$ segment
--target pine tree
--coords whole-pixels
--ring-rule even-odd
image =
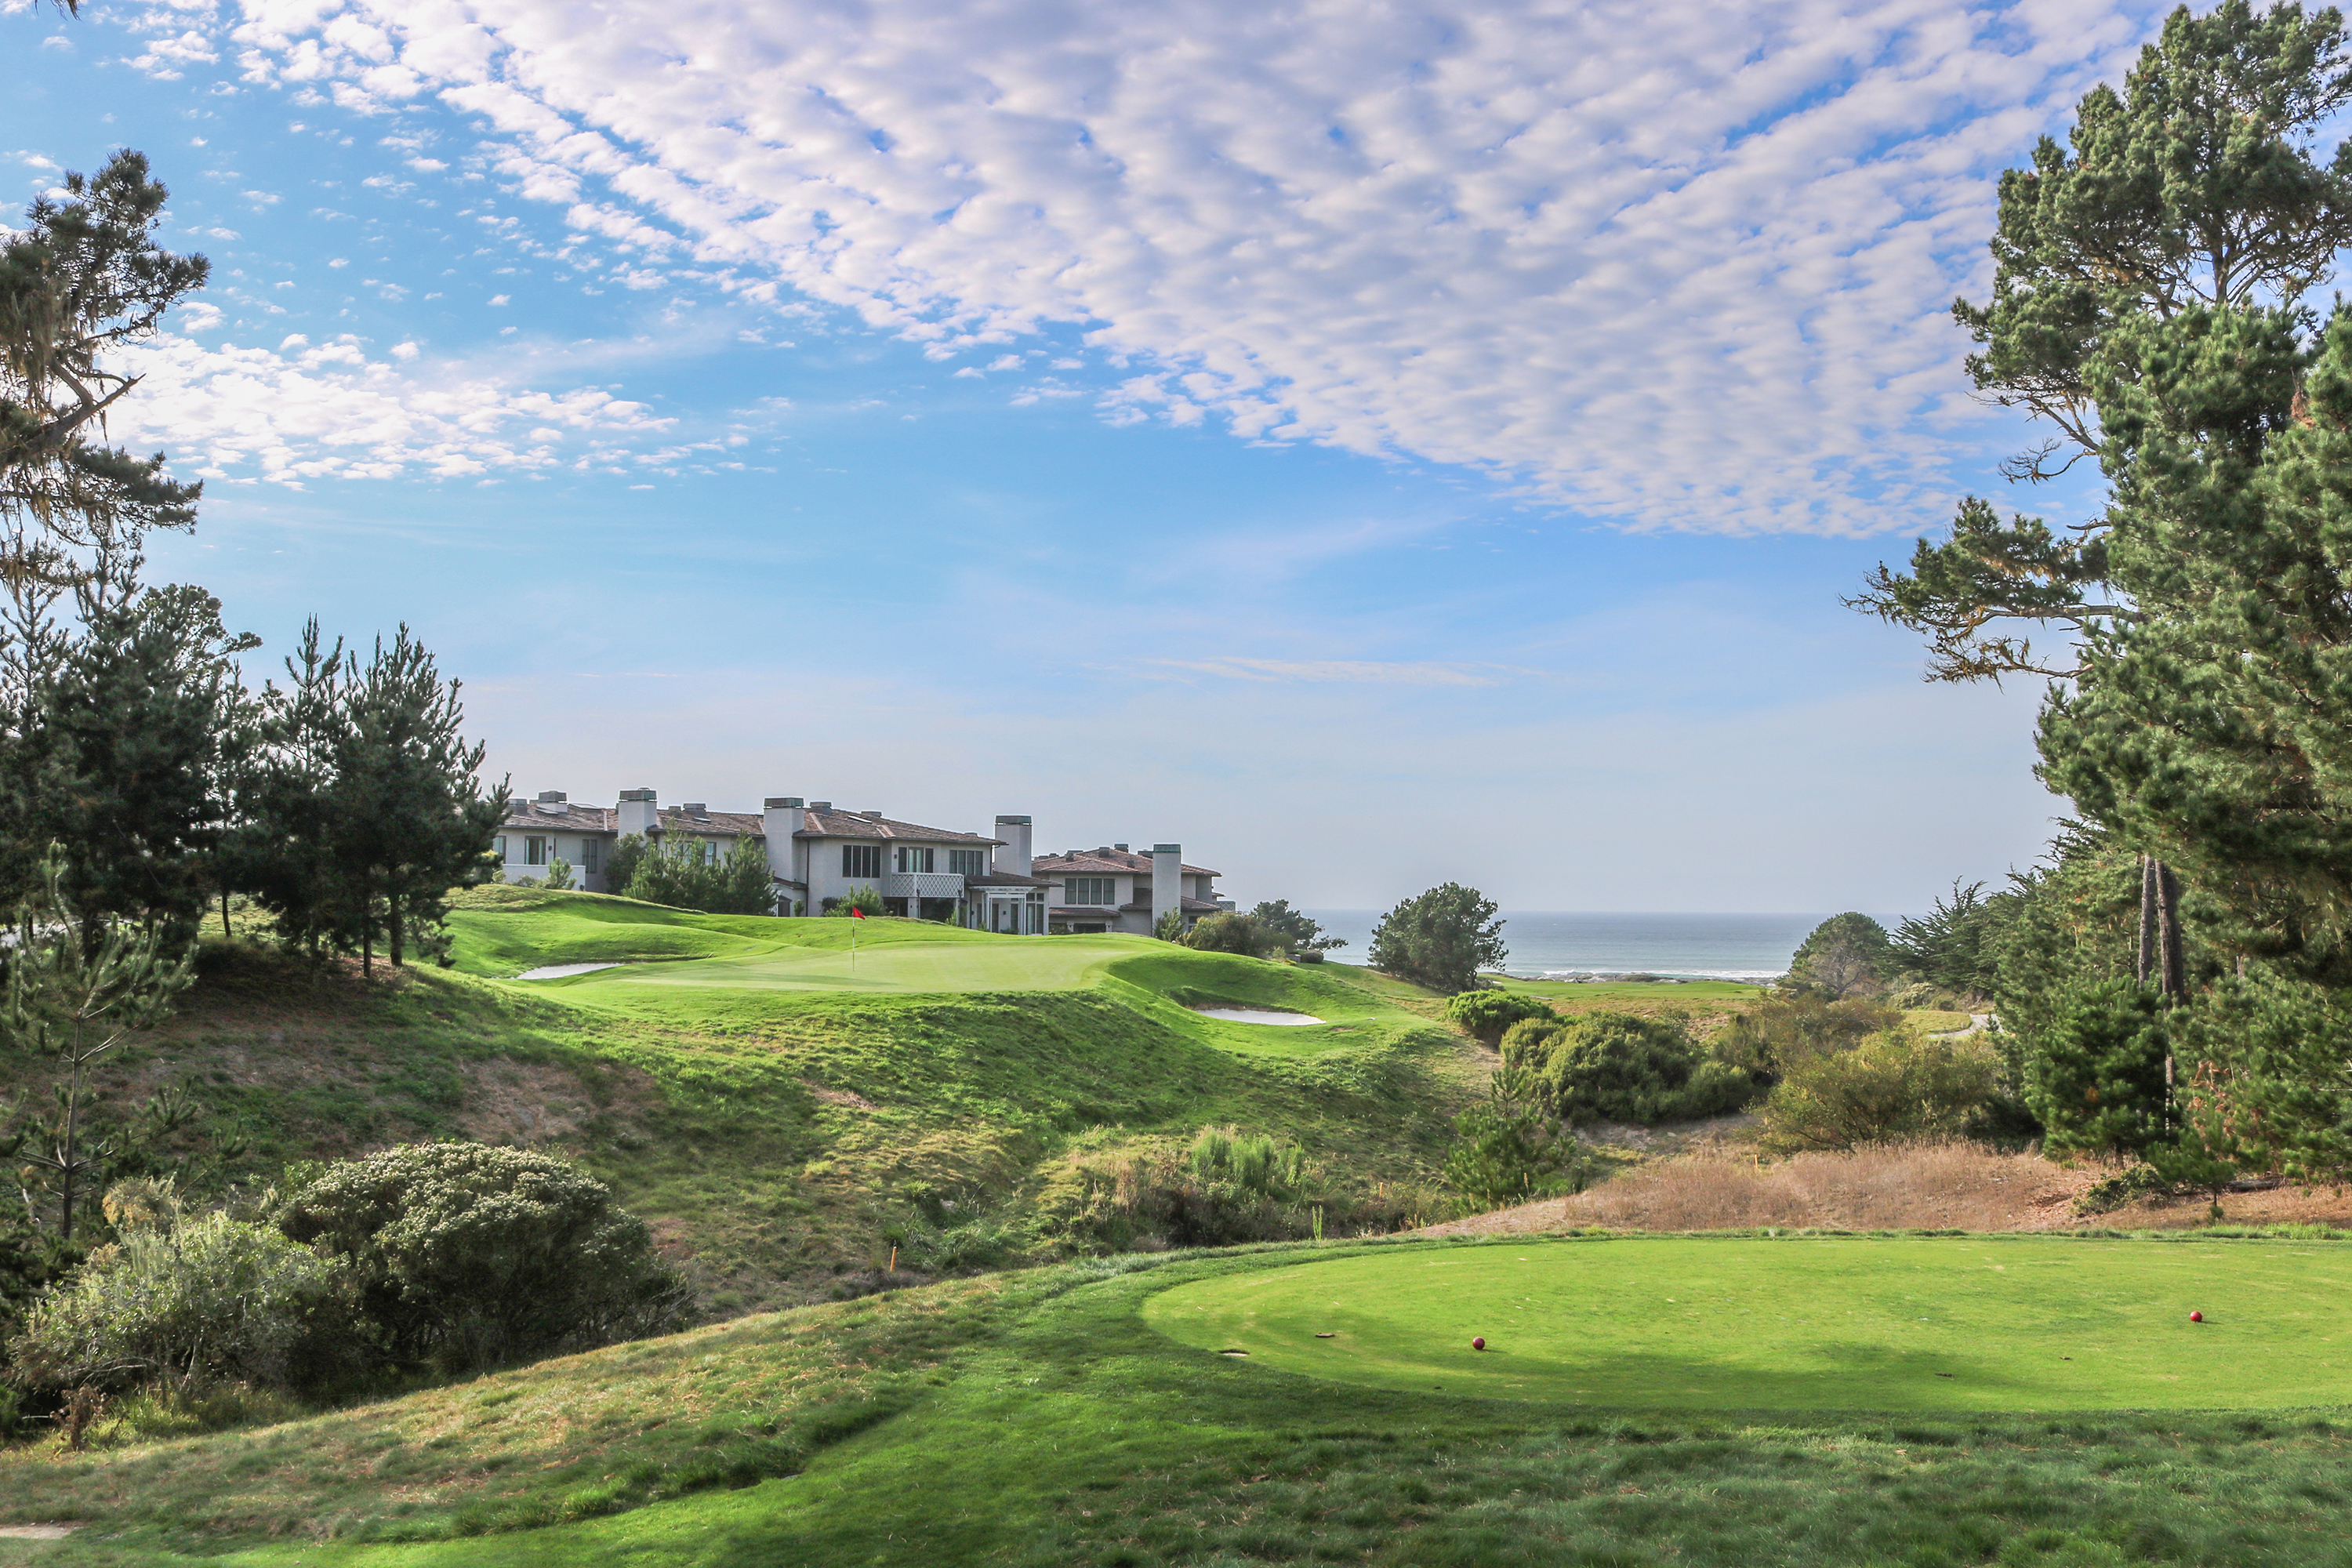
[[[2303,301],[2352,237],[2352,150],[2318,160],[2315,138],[2352,97],[2341,16],[2285,5],[2262,16],[2236,0],[2200,18],[2176,11],[2118,93],[2102,87],[2083,99],[2068,152],[2048,139],[2001,183],[1994,297],[1955,309],[1982,349],[1969,363],[1980,393],[2049,421],[2060,435],[2010,466],[2012,478],[2043,479],[2090,455],[2111,489],[2104,514],[2061,534],[2031,518],[2002,523],[1981,500],[1965,505],[1948,542],[1919,545],[1907,574],[1881,568],[1857,604],[1929,635],[1932,679],[1979,679],[2024,671],[2059,678],[2039,726],[2042,776],[2089,820],[2152,858],[2142,878],[2150,979],[2178,1001],[2190,968],[2180,924],[2178,871],[2236,918],[2222,938],[2241,957],[2278,959],[2316,977],[2344,973],[2342,903],[2352,889],[2344,763],[2334,752],[2352,708],[2332,660],[2347,641],[2340,563],[2319,515],[2324,477],[2304,463],[2304,518],[2283,513],[2293,452],[2328,445],[2309,398],[2327,393],[2333,327],[2315,343]],[[2035,647],[2018,625],[2060,627],[2073,645],[2063,655]]]
[[[70,1242],[79,1202],[95,1194],[87,1180],[115,1151],[89,1136],[86,1122],[92,1066],[121,1046],[129,1035],[160,1021],[171,1001],[193,981],[192,958],[185,948],[172,953],[159,929],[100,919],[76,902],[65,887],[66,858],[55,850],[44,860],[40,892],[18,907],[5,1003],[0,1005],[0,1036],[23,1051],[53,1058],[64,1070],[57,1116],[32,1136],[17,1138],[16,1157],[57,1178],[59,1238]],[[83,932],[96,925],[103,932],[94,950],[84,942]]]

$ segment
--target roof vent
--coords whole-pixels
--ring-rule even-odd
[[[516,796],[509,799],[509,811],[519,813],[527,811],[532,804],[529,798],[524,796]]]
[[[885,819],[885,814],[880,808],[863,810],[857,814],[870,820],[880,821]]]
[[[656,792],[651,787],[622,791],[618,798],[623,801],[654,803],[656,799]]]
[[[1112,847],[1117,850],[1123,853],[1129,851],[1129,844],[1125,842],[1118,842]]]
[[[539,802],[561,804],[567,802],[568,798],[566,792],[551,790],[541,792],[538,797]]]
[[[707,803],[687,803],[681,807],[687,816],[698,818],[708,817]]]
[[[803,807],[802,797],[764,797],[763,804],[763,811],[786,810]]]
[[[833,810],[833,803],[829,801],[813,801],[809,803],[808,809],[819,812],[829,812]]]

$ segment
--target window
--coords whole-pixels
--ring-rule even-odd
[[[935,850],[928,847],[901,846],[896,849],[896,869],[902,873],[929,873],[935,869]]]
[[[601,860],[601,840],[593,837],[583,839],[583,870],[586,873],[593,874],[599,872]]]
[[[882,874],[882,847],[878,844],[858,844],[843,846],[842,876],[845,879],[877,879]]]
[[[1117,904],[1117,879],[1108,877],[1076,877],[1066,879],[1065,889],[1065,902],[1075,905],[1107,906]]]
[[[951,873],[967,877],[985,875],[987,868],[987,852],[982,849],[950,849],[949,854],[949,869]]]
[[[543,866],[548,865],[551,854],[551,840],[546,837],[533,836],[526,838],[526,864],[532,866]]]
[[[492,851],[502,862],[507,857],[508,851],[506,836],[499,836],[493,838]]]

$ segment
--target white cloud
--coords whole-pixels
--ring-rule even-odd
[[[144,378],[136,395],[122,404],[112,433],[133,450],[168,449],[179,471],[214,479],[260,480],[297,486],[314,479],[385,479],[419,473],[446,478],[543,469],[581,462],[675,463],[688,448],[641,449],[644,442],[667,433],[672,422],[599,387],[549,393],[459,364],[418,364],[415,345],[403,342],[391,351],[402,368],[370,358],[352,337],[318,344],[295,332],[276,349],[204,346],[184,336],[166,334],[122,353],[122,367]]]
[[[426,89],[492,128],[500,171],[578,230],[645,253],[686,250],[756,294],[782,284],[950,353],[1069,322],[1131,372],[1106,402],[1113,419],[1223,420],[1246,439],[1314,441],[1476,467],[1633,523],[1703,528],[1854,530],[1915,526],[1983,438],[1958,390],[1961,342],[1944,311],[1956,288],[1981,285],[1993,171],[2017,158],[2092,79],[2114,74],[2158,14],[2141,0],[2040,0],[1969,11],[1920,0],[1656,0],[1641,7],[1411,0],[1371,13],[1330,0],[1109,0],[1082,7],[875,0],[850,12],[793,0],[750,5],[631,0],[586,11],[563,0],[246,0],[235,35],[248,79],[331,84],[339,103],[380,113]]]

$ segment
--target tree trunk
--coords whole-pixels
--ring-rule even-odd
[[[404,960],[404,935],[401,900],[396,889],[389,900],[389,913],[388,927],[391,961],[395,970],[402,966]]]
[[[2161,991],[2168,1001],[2177,1004],[2186,999],[2185,953],[2179,914],[2179,884],[2176,874],[2168,865],[2157,860],[2154,865],[2158,921],[2158,954],[2161,971]]]
[[[2143,854],[2141,860],[2141,898],[2137,964],[2137,980],[2143,987],[2149,983],[2154,970],[2158,938],[2157,863],[2153,857]]]
[[[233,931],[231,928],[229,905],[230,896],[225,886],[221,890],[220,900],[225,939],[233,938]]]
[[[83,1064],[81,1057],[78,1054],[72,1058],[59,1165],[61,1204],[59,1235],[61,1242],[70,1242],[73,1226],[76,1177],[78,1171],[78,1118]]]

